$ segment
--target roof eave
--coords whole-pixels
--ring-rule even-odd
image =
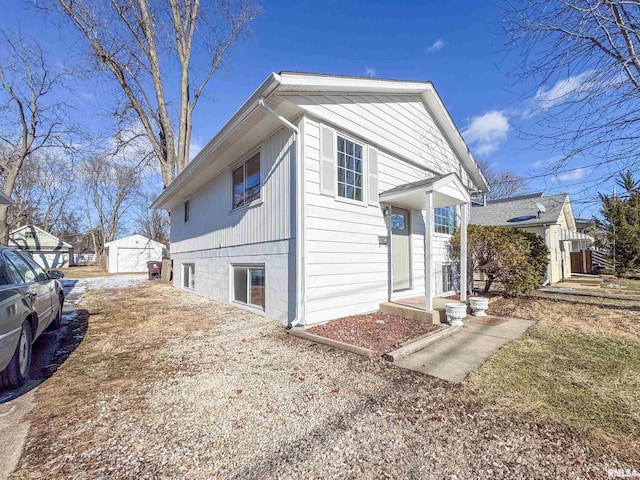
[[[487,193],[491,190],[488,182],[479,168],[470,150],[453,120],[437,91],[431,82],[428,83],[429,88],[421,93],[424,102],[434,116],[435,115],[438,122],[443,129],[446,136],[474,182],[478,189],[477,193]],[[442,112],[445,115],[438,115],[438,111]]]
[[[280,83],[280,75],[272,72],[267,78],[241,106],[210,141],[204,147],[187,166],[155,200],[151,203],[150,208],[155,209],[161,209],[165,207],[170,199],[180,191],[181,187],[191,179],[197,175],[211,152],[215,150],[235,129],[239,127],[248,116],[258,107],[258,103],[261,97],[267,98],[273,93]]]

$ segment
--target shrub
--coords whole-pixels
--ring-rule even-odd
[[[488,292],[495,281],[501,282],[506,296],[517,296],[525,294],[540,286],[545,281],[548,262],[548,250],[544,243],[543,238],[535,234],[512,228],[505,228],[486,226],[468,225],[467,230],[467,236],[468,256],[471,272],[478,272],[487,275],[484,292]],[[454,258],[459,259],[460,234],[458,229],[451,242],[451,254]]]

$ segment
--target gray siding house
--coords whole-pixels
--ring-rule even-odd
[[[465,272],[459,272],[447,257],[447,243],[458,226],[462,228],[464,242],[471,194],[487,192],[488,185],[431,83],[283,72],[271,74],[151,206],[171,211],[171,251],[176,286],[224,303],[231,303],[290,325],[310,325],[350,315],[377,310],[381,302],[424,294],[426,310],[433,310],[433,297],[459,292],[465,298]]]

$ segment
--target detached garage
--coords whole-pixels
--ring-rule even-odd
[[[105,252],[107,256],[107,270],[110,273],[125,272],[147,272],[147,262],[152,261],[161,261],[163,257],[164,245],[141,235],[137,234],[109,242],[105,244]]]
[[[19,249],[28,254],[43,268],[59,268],[71,266],[74,262],[73,247],[69,244],[61,240],[57,237],[34,225],[25,225],[10,232],[8,246]]]

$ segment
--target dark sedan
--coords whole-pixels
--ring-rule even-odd
[[[28,377],[31,361],[32,344],[46,328],[59,328],[64,300],[63,288],[57,278],[62,278],[62,273],[58,271],[45,272],[31,257],[14,249],[1,246],[0,251],[0,388],[14,388],[23,384]]]

